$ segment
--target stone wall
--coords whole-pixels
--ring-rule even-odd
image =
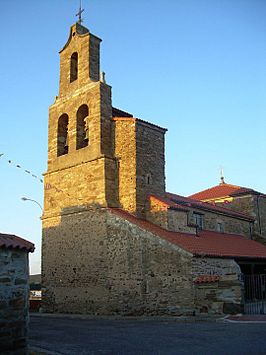
[[[69,38],[66,44],[60,52],[60,76],[59,95],[63,96],[77,90],[81,86],[85,85],[90,80],[97,81],[99,80],[100,68],[99,64],[100,62],[100,45],[101,39],[89,33],[88,29],[76,23],[75,25],[71,26]],[[71,82],[70,77],[70,61],[71,55],[76,52],[78,55],[78,69],[77,80]]]
[[[124,118],[126,119],[120,118],[118,119],[114,118],[114,122],[115,154],[118,160],[118,187],[119,201],[122,208],[130,212],[136,212],[136,125],[135,120]]]
[[[182,232],[196,234],[196,228],[189,225],[189,216],[188,212],[174,210],[169,208],[168,213],[168,230],[178,232]]]
[[[56,218],[51,218],[44,221],[42,257],[42,273],[44,310],[49,312],[134,315],[149,314],[170,314],[174,315],[187,314],[192,314],[193,310],[194,298],[191,270],[191,258],[190,254],[125,220],[105,209],[90,206],[89,208],[71,213],[66,209],[60,220]]]
[[[60,52],[60,80],[59,95],[49,109],[48,146],[48,170],[45,176],[45,205],[44,210],[45,216],[57,213],[64,207],[93,203],[98,203],[104,206],[118,206],[117,163],[114,154],[114,148],[112,124],[112,114],[111,87],[99,80],[100,39],[93,35],[83,26],[76,24],[71,27],[69,39],[64,47]],[[77,78],[72,81],[70,77],[71,57],[73,53],[77,53]],[[79,117],[78,113],[82,107],[86,108],[86,117]],[[87,141],[85,146],[83,143],[85,128]],[[60,118],[64,118],[61,125]]]
[[[119,198],[121,206],[126,210],[144,216],[146,199],[148,194],[165,194],[165,170],[164,147],[164,138],[165,130],[152,124],[146,123],[135,118],[123,117],[117,117],[113,119],[115,124],[115,154],[119,162],[118,182],[119,188]]]
[[[166,130],[151,124],[148,124],[139,120],[136,125],[136,150],[136,168],[137,190],[136,194],[137,202],[137,211],[139,214],[144,216],[145,212],[145,203],[148,194],[152,194],[163,195],[165,192],[165,147],[164,136]]]
[[[61,208],[89,203],[99,203],[105,206],[118,206],[117,165],[113,150],[114,149],[111,117],[112,115],[111,94],[110,87],[100,82],[85,85],[74,94],[67,97],[58,98],[54,104],[50,107],[49,118],[48,141],[48,170],[45,176],[45,187],[44,208],[45,214],[58,213]],[[84,104],[88,106],[89,138],[88,146],[78,149],[76,148],[77,134],[77,114],[79,107]],[[68,153],[57,157],[57,141],[58,121],[62,114],[67,114],[69,118],[68,129]]]
[[[203,229],[207,230],[216,231],[218,223],[222,223],[225,233],[239,234],[248,237],[246,238],[251,238],[252,232],[252,227],[248,221],[212,212],[200,210],[186,206],[186,211],[168,208],[170,207],[162,201],[155,198],[157,197],[150,196],[146,205],[146,218],[151,222],[161,227],[171,231],[196,234],[196,228],[192,226],[194,225],[193,212],[203,215]]]
[[[145,219],[146,219],[152,223],[157,225],[165,229],[168,229],[168,215],[169,211],[168,210],[168,206],[160,201],[155,197],[151,196],[150,195],[146,201],[146,209],[145,207],[146,212]]]
[[[258,231],[261,236],[265,239],[265,245],[266,243],[266,197],[262,195],[258,196],[257,197],[257,218],[256,218],[258,222]]]
[[[257,194],[253,194],[251,195],[247,195],[234,197],[231,202],[224,205],[227,208],[250,215],[250,216],[255,218],[254,226],[253,239],[262,243],[266,245],[266,217],[265,219],[266,213],[266,196]]]
[[[69,167],[75,164],[96,159],[103,154],[113,156],[112,130],[111,127],[112,121],[111,88],[106,84],[99,82],[90,82],[71,95],[57,98],[53,105],[50,106],[49,113],[48,140],[48,171],[54,171]],[[88,109],[89,142],[88,146],[77,150],[76,146],[77,134],[77,115],[78,109],[83,105],[87,105]],[[58,120],[64,114],[68,114],[68,154],[57,157],[57,144]]]
[[[214,231],[217,231],[217,227],[218,223],[222,223],[224,227],[224,232],[226,233],[239,234],[244,236],[250,239],[252,231],[251,227],[252,227],[249,221],[243,220],[225,215],[207,211],[194,209],[190,211],[189,219],[189,223],[193,223],[193,212],[203,214],[203,229]]]
[[[98,159],[96,160],[71,167],[73,168],[50,173],[46,175],[44,181],[45,193],[44,206],[45,216],[52,216],[53,214],[60,213],[63,208],[71,206],[75,206],[78,204],[93,203],[101,203],[102,205],[106,205],[105,185],[105,170],[104,159]]]
[[[152,196],[150,196],[146,205],[146,219],[152,223],[157,225],[165,229],[170,231],[181,232],[196,234],[196,228],[188,226],[188,212],[179,210],[169,209],[168,206],[163,203]]]
[[[218,275],[219,279],[215,282],[203,282],[195,285],[195,309],[197,313],[220,314],[231,314],[240,313],[243,311],[242,302],[243,285],[240,279],[241,270],[238,264],[234,260],[217,258],[193,258],[192,265],[192,270],[194,281],[198,276],[205,275]]]
[[[28,292],[29,294],[28,277],[29,273],[28,266],[28,253],[24,251],[4,248],[0,248],[0,352],[6,350],[15,350],[19,349],[20,354],[26,354],[28,319]]]

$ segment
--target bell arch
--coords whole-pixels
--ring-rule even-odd
[[[89,110],[87,105],[83,103],[79,108],[76,115],[76,130],[77,134],[76,139],[76,149],[80,149],[85,147],[88,146],[89,142]]]
[[[71,55],[70,64],[70,82],[71,82],[75,81],[78,77],[78,54],[79,53],[75,52]]]
[[[60,156],[68,153],[68,128],[69,118],[67,114],[65,113],[61,115],[58,120],[57,139],[57,156]]]

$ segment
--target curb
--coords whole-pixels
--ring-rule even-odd
[[[230,317],[235,317],[233,316],[227,315],[229,316],[224,317],[223,320],[226,324],[226,322],[231,323],[251,324],[266,324],[266,315],[264,320],[259,318],[260,316],[253,315],[247,316],[248,315],[244,315],[234,316],[237,318],[233,319],[230,319]],[[251,319],[241,319],[241,317],[248,317]]]
[[[32,312],[30,314],[30,318],[66,318],[70,319],[91,320],[101,320],[118,321],[116,320],[123,321],[129,321],[131,320],[143,322],[144,321],[165,321],[189,323],[202,322],[218,322],[223,321],[224,318],[222,318],[215,316],[175,316],[169,317],[171,316],[120,316],[116,315],[112,316],[107,316],[79,314],[75,314],[53,313],[38,313]]]

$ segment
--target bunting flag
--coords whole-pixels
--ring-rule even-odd
[[[20,164],[16,164],[16,163],[9,159],[6,161],[11,165],[15,167],[24,171],[24,172],[40,182],[43,183],[43,179],[34,174],[29,170],[28,169],[24,169]],[[50,184],[46,184],[44,188],[47,190],[47,189],[51,189],[54,188],[56,192],[65,194],[66,195],[70,198],[74,198],[69,193],[61,189],[60,189],[53,185],[49,183]],[[0,153],[0,157],[1,159],[4,155],[4,153]],[[77,200],[82,200],[82,197],[76,197]]]
[[[23,168],[20,164],[16,164],[16,163],[9,159],[6,161],[11,165],[17,168],[22,170],[26,173],[30,175],[34,178],[38,180],[39,180],[39,182],[43,183],[43,179],[34,174],[29,170]],[[0,157],[1,159],[4,155],[4,153],[0,153]]]

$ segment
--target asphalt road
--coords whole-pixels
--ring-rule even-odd
[[[266,355],[266,324],[250,324],[206,322],[178,322],[171,320],[107,320],[99,319],[95,320],[87,319],[40,316],[33,316],[30,321],[30,349],[42,351],[42,354],[53,354],[76,355],[91,354],[95,355],[106,354],[122,355],[127,354],[153,354],[157,355],[170,354],[208,354],[215,355],[224,354],[228,355],[235,354],[261,354]]]

